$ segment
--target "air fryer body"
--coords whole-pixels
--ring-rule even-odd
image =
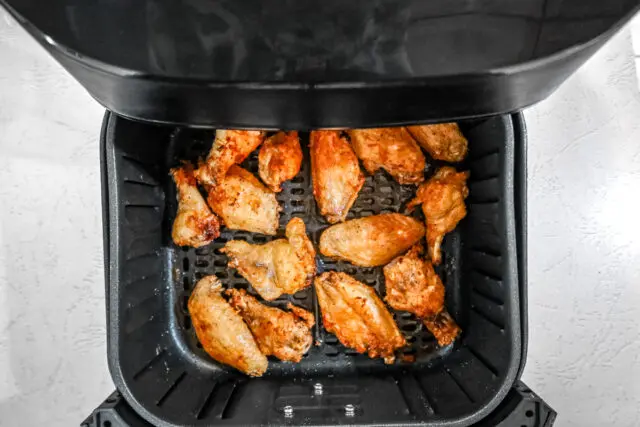
[[[295,0],[219,0],[149,0],[142,2],[63,0],[0,0],[31,34],[106,108],[128,118],[193,126],[212,126],[310,129],[320,127],[375,126],[476,117],[515,111],[544,99],[638,10],[638,0],[379,0],[329,1]]]

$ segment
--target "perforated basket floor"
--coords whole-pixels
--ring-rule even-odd
[[[497,404],[514,382],[520,363],[520,332],[513,187],[515,133],[510,116],[462,124],[470,143],[469,159],[462,167],[470,170],[468,216],[444,241],[444,264],[439,270],[447,291],[447,308],[465,332],[455,345],[439,349],[434,339],[411,314],[393,313],[409,344],[402,352],[417,360],[407,364],[401,356],[393,366],[356,353],[342,346],[334,336],[324,331],[312,287],[272,303],[279,307],[290,301],[315,313],[318,325],[313,329],[317,344],[298,365],[271,359],[268,372],[263,379],[249,379],[215,362],[199,347],[185,306],[197,279],[214,273],[228,286],[253,290],[235,270],[227,269],[227,257],[218,252],[227,240],[242,239],[256,244],[282,237],[285,225],[293,215],[303,218],[314,243],[328,224],[318,213],[311,189],[307,134],[301,133],[301,142],[305,149],[305,161],[298,176],[285,184],[277,197],[282,207],[279,236],[273,237],[226,229],[213,244],[199,249],[174,247],[169,234],[176,209],[175,190],[167,171],[181,160],[206,155],[213,139],[213,131],[168,128],[147,125],[107,116],[103,138],[109,306],[109,362],[116,385],[135,410],[155,424],[247,424],[426,423],[460,425],[472,422]],[[382,171],[367,179],[348,218],[391,212],[404,212],[405,203],[415,194],[415,187],[399,185]],[[385,296],[382,268],[361,268],[319,257],[319,271],[340,270],[353,275]],[[257,164],[255,153],[243,166],[256,174]],[[425,174],[430,175],[438,164],[430,162]]]

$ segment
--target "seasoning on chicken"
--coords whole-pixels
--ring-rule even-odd
[[[440,278],[435,271],[431,263],[423,258],[423,245],[417,244],[406,254],[395,259],[385,266],[383,270],[385,278],[386,293],[385,300],[392,308],[412,313],[421,318],[428,329],[436,338],[440,346],[445,346],[453,342],[460,333],[460,329],[455,322],[448,314],[444,306],[445,300],[445,289]]]
[[[312,345],[313,339],[310,328],[315,324],[314,315],[308,311],[289,303],[287,308],[291,311],[285,311],[278,308],[267,306],[261,303],[254,297],[248,294],[243,290],[230,289],[225,292],[230,296],[229,304],[239,312],[251,331],[262,353],[267,356],[272,355],[284,361],[299,362]]]
[[[446,346],[452,343],[460,335],[461,330],[455,321],[444,308],[442,311],[433,317],[422,319],[424,324],[427,328],[435,337],[440,346]]]
[[[287,240],[283,239],[275,240],[262,245],[253,245],[244,241],[236,240],[229,241],[221,251],[229,256],[229,266],[238,270],[241,274],[265,300],[273,300],[284,294],[292,294],[310,285],[316,271],[315,256],[315,249],[306,234],[306,228],[303,221],[299,218],[294,218],[287,224],[286,231]]]
[[[417,184],[424,181],[425,158],[420,148],[408,131],[403,127],[395,127],[391,128],[363,129],[353,129],[348,131],[355,153],[362,161],[365,168],[370,174],[374,174],[378,169],[383,168],[400,184]]]
[[[211,275],[203,278],[198,282],[188,301],[188,309],[196,334],[204,349],[211,357],[219,362],[229,365],[251,376],[262,376],[266,371],[268,364],[267,358],[260,350],[251,332],[239,314],[221,296],[223,286],[216,276]]]
[[[462,133],[457,123],[446,123],[442,124],[413,126],[406,127],[420,145],[435,159],[450,162],[461,162],[466,156],[468,148],[468,142]]]
[[[469,172],[457,172],[454,168],[446,166],[440,168],[433,177],[419,187],[415,198],[406,206],[410,209],[417,205],[422,204],[422,208],[426,221],[426,236],[429,256],[434,265],[439,265],[441,261],[441,244],[445,234],[454,230],[457,225],[466,215],[465,199],[468,195],[468,189],[465,183],[469,176]]]
[[[181,167],[171,169],[170,171],[177,188],[177,192],[178,208],[172,230],[172,237],[175,244],[179,246],[185,246],[200,247],[209,243],[219,236],[220,232],[220,225],[218,219],[210,210],[197,187],[195,178],[193,174],[193,168],[191,164],[186,164]]]
[[[303,154],[300,145],[297,131],[290,132],[279,132],[268,138],[261,147],[258,158],[259,164],[259,175],[263,182],[274,192],[280,192],[282,183],[295,177],[298,173],[302,164]]]
[[[425,228],[419,220],[411,217],[395,213],[389,213],[354,219],[330,227],[323,232],[320,238],[319,248],[322,254],[329,257],[345,260],[356,265],[366,267],[372,267],[386,264],[399,255],[403,253],[420,240],[425,232]]]
[[[310,138],[310,148],[313,188],[314,196],[321,213],[330,224],[344,221],[360,190],[364,183],[365,178],[360,168],[357,157],[346,138],[340,135],[340,131],[312,131]]]
[[[216,133],[213,145],[205,162],[200,166],[196,172],[196,176],[199,182],[206,186],[213,186],[220,183],[232,165],[241,163],[263,142],[265,135],[265,131],[254,131],[232,130],[218,129]]]
[[[266,187],[251,173],[236,165],[232,165],[223,179],[216,185],[207,187],[208,195],[207,201],[210,207],[220,218],[227,228],[242,230],[270,235],[276,235],[279,223],[279,214],[281,209],[276,199],[275,193]]]
[[[325,329],[329,332],[334,334],[343,345],[352,348],[361,353],[368,353],[369,357],[382,357],[386,363],[393,363],[395,350],[405,346],[406,342],[391,314],[377,294],[374,289],[358,281],[345,273],[331,271],[322,274],[316,278],[314,283]]]

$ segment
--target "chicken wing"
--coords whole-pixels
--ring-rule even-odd
[[[249,327],[262,353],[267,356],[272,355],[284,361],[299,362],[310,347],[313,341],[311,328],[315,323],[313,314],[301,308],[288,304],[289,311],[285,311],[278,308],[266,306],[243,290],[230,289],[226,292],[230,297],[230,303],[239,313]]]
[[[424,324],[435,336],[440,346],[445,346],[453,342],[460,332],[460,328],[446,312],[444,305],[445,299],[445,289],[440,278],[434,270],[432,264],[422,257],[423,247],[419,244],[411,248],[408,253],[395,259],[383,268],[385,279],[386,293],[385,300],[393,309],[407,311],[424,320]]]
[[[441,261],[441,244],[445,234],[454,230],[460,220],[466,216],[466,209],[464,201],[468,194],[466,183],[470,172],[457,172],[454,168],[446,166],[440,168],[433,177],[419,187],[415,198],[406,206],[410,209],[417,205],[422,204],[422,208],[426,221],[426,237],[429,256],[434,265],[439,265]]]
[[[229,266],[238,270],[241,274],[265,300],[274,300],[284,293],[292,294],[310,285],[316,270],[315,257],[315,249],[306,234],[306,228],[301,218],[294,218],[287,224],[286,231],[287,240],[283,239],[275,240],[262,245],[253,245],[244,241],[236,240],[229,241],[221,251],[229,256]]]
[[[203,185],[212,186],[220,183],[231,166],[243,162],[252,151],[254,150],[263,142],[265,135],[265,131],[254,131],[232,130],[218,129],[216,133],[213,145],[204,164],[201,165],[196,172],[196,177]]]
[[[251,173],[236,165],[232,165],[225,176],[219,184],[208,187],[208,203],[211,208],[222,220],[225,226],[231,229],[236,229],[275,236],[279,223],[279,213],[281,209],[276,199],[275,193],[268,189]]]
[[[450,162],[461,162],[466,156],[468,148],[468,142],[462,133],[457,123],[446,123],[442,124],[413,126],[406,127],[420,145],[435,159]]]
[[[455,321],[444,308],[442,311],[433,317],[422,319],[424,324],[427,328],[435,337],[440,346],[446,346],[454,342],[459,335],[461,330]]]
[[[196,334],[204,349],[211,357],[219,362],[229,365],[251,376],[262,376],[266,371],[268,364],[267,358],[261,352],[251,332],[239,314],[221,296],[223,286],[215,275],[203,277],[197,284],[188,301],[188,309]]]
[[[355,219],[339,224],[331,226],[322,233],[319,245],[321,253],[326,256],[344,260],[356,265],[366,267],[382,266],[404,252],[420,240],[426,230],[420,221],[411,217],[395,213],[390,213]]]
[[[219,236],[220,232],[220,225],[218,219],[210,210],[197,187],[195,178],[193,174],[193,168],[190,164],[186,164],[178,168],[174,168],[170,171],[177,188],[178,210],[173,224],[172,233],[172,237],[175,244],[179,246],[187,246],[200,247],[209,243]]]
[[[353,129],[348,131],[355,153],[362,161],[365,168],[370,174],[374,174],[379,168],[384,168],[399,184],[417,184],[424,181],[425,158],[420,148],[405,127],[394,127],[392,128],[364,129]]]
[[[258,160],[259,160],[259,175],[263,182],[274,192],[280,192],[282,183],[295,177],[298,173],[302,164],[303,154],[301,149],[297,131],[291,132],[279,132],[266,140],[260,149]]]
[[[316,278],[314,283],[325,329],[330,333],[334,333],[341,343],[361,353],[367,352],[370,358],[382,357],[386,363],[393,363],[395,350],[406,345],[406,341],[400,332],[391,314],[376,293],[374,289],[358,281],[345,273],[331,271],[322,274]]]
[[[321,213],[330,224],[344,221],[360,190],[364,183],[365,177],[361,170],[356,156],[346,138],[342,137],[339,131],[312,131],[310,138],[310,148],[313,188],[314,196]]]

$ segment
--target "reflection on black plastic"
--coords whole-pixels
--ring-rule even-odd
[[[453,74],[481,71],[520,63],[545,56],[585,42],[603,33],[638,5],[638,0],[439,0],[172,0],[120,1],[50,0],[45,2],[33,0],[0,0],[54,41],[80,54],[123,68],[161,76],[205,78],[220,81],[363,81]]]

